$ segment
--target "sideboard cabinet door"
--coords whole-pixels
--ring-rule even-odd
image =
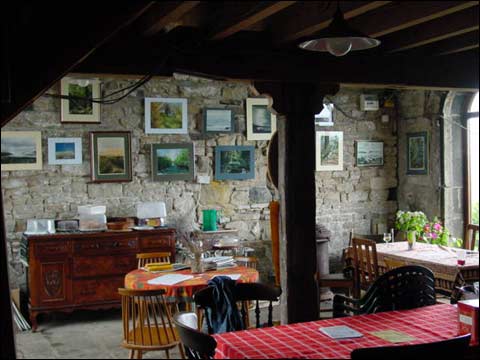
[[[67,304],[71,301],[71,280],[69,274],[69,264],[68,260],[55,260],[43,260],[38,263],[38,269],[35,273],[32,286],[38,286],[37,291],[31,292],[31,296],[38,295],[38,299],[32,299],[36,306],[51,306]]]

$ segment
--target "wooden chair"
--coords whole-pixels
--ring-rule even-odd
[[[192,312],[183,312],[174,315],[174,322],[181,342],[185,349],[188,359],[213,359],[217,343],[213,337],[198,330],[197,327],[198,320],[196,314]]]
[[[463,248],[469,250],[474,250],[476,241],[478,239],[479,233],[479,225],[471,224],[467,224],[465,228],[464,240],[463,244]]]
[[[244,327],[246,329],[250,328],[250,322],[248,310],[249,306],[248,307],[249,302],[255,302],[255,308],[256,328],[267,326],[273,326],[273,302],[278,301],[282,292],[280,288],[258,283],[237,283],[234,289],[233,294],[235,302],[241,302],[241,308],[240,312]],[[211,310],[215,309],[213,293],[213,287],[207,287],[194,294],[194,301],[200,311],[204,311],[208,308]],[[260,318],[261,309],[260,311],[259,301],[269,301],[267,319],[267,323],[261,325]],[[207,322],[207,326],[209,334],[213,333],[212,325]],[[240,331],[244,329],[236,329]]]
[[[257,267],[258,261],[256,257],[239,256],[235,256],[234,259],[234,260],[238,266],[242,266],[250,268],[257,269]]]
[[[406,266],[407,264],[405,261],[388,258],[384,258],[383,260],[386,266],[387,270],[388,271],[399,267]]]
[[[173,325],[170,308],[167,304],[164,297],[165,290],[129,290],[121,288],[118,291],[121,296],[122,310],[123,334],[123,339],[122,346],[130,351],[130,359],[136,358],[141,360],[143,351],[165,350],[168,360],[170,357],[169,351],[179,345],[180,354],[184,359],[184,353]]]
[[[356,349],[351,352],[351,359],[365,360],[386,359],[463,359],[469,349],[469,346],[471,335],[467,334],[455,338],[431,343],[410,345],[373,347]]]
[[[361,290],[367,290],[372,283],[377,279],[379,275],[377,254],[376,247],[376,243],[372,240],[357,238],[352,238],[352,246],[354,266],[354,296],[359,299]]]
[[[348,298],[342,295],[335,295],[333,303],[334,309],[334,317],[340,317],[352,315],[367,314],[387,311],[411,309],[436,304],[435,283],[435,279],[432,271],[427,268],[420,266],[410,265],[391,270],[380,276],[372,285],[361,299]]]
[[[154,252],[152,253],[140,253],[136,255],[136,257],[138,261],[138,268],[142,268],[143,267],[147,264],[154,263],[170,263],[171,253],[169,252]]]

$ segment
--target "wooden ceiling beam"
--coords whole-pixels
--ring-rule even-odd
[[[325,28],[330,24],[336,4],[322,1],[304,1],[291,8],[288,13],[281,17],[277,18],[271,30],[275,39],[275,43],[279,44],[296,40],[313,34]],[[342,1],[340,6],[345,18],[347,20],[384,6],[392,1]],[[326,8],[325,4],[329,4]]]
[[[145,29],[143,32],[143,36],[152,36],[160,32],[166,28],[170,29],[176,26],[183,16],[200,4],[200,1],[170,1],[166,2],[157,3],[153,9],[146,14],[143,20],[144,24],[143,25]]]
[[[479,1],[399,1],[390,4],[377,10],[351,20],[349,24],[353,27],[367,34],[371,37],[376,38],[412,27],[432,20],[437,19],[474,6],[478,6]]]
[[[452,50],[446,51],[435,55],[439,56],[443,56],[458,53],[476,49],[480,48],[478,43],[476,44],[459,48]]]
[[[269,1],[263,1],[256,4],[245,12],[245,13],[232,19],[227,20],[214,31],[212,33],[209,38],[212,40],[222,40],[242,30],[244,30],[254,25],[280,11],[296,3],[296,1],[277,1],[273,2]]]
[[[404,51],[402,53],[409,57],[426,56],[430,56],[444,54],[450,54],[475,48],[479,43],[479,30],[453,37],[440,41],[424,46]]]
[[[479,13],[478,8],[468,8],[450,15],[433,20],[404,30],[392,34],[381,39],[385,50],[392,53],[417,47],[422,46],[479,29]]]

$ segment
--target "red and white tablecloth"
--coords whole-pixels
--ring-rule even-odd
[[[395,311],[302,323],[227,333],[214,335],[217,342],[215,358],[220,359],[229,358],[233,359],[278,358],[302,358],[306,359],[325,358],[350,358],[351,351],[357,348],[413,344],[439,341],[458,336],[458,322],[457,307],[446,304],[441,304],[411,310]],[[319,331],[320,327],[336,326],[345,325],[362,333],[363,337],[354,339],[336,340],[330,338]],[[394,330],[410,335],[415,341],[394,344],[374,336],[370,333],[384,330]]]

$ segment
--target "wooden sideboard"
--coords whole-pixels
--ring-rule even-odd
[[[121,305],[117,289],[123,287],[125,274],[137,267],[136,254],[146,252],[168,251],[172,253],[172,262],[175,256],[175,229],[166,228],[146,231],[116,232],[60,233],[49,235],[24,236],[21,245],[21,259],[27,267],[27,276],[30,318],[33,331],[37,328],[37,314],[58,311],[69,312],[79,309],[101,309],[117,307]]]

